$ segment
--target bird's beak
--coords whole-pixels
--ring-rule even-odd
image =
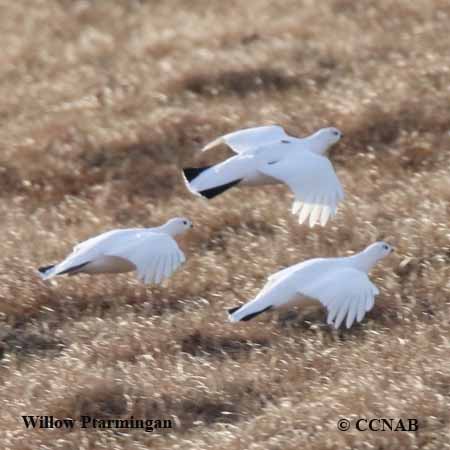
[[[191,223],[190,228],[193,228],[194,227],[193,223]]]
[[[391,247],[391,253],[395,252],[395,248],[393,247]]]

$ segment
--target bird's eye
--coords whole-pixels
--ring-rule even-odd
[[[383,245],[383,249],[386,250],[390,249],[389,248],[387,245]]]
[[[339,133],[338,131],[334,131],[333,133],[336,137],[337,135],[338,137]]]
[[[187,225],[187,221],[183,221],[183,224],[186,225]]]

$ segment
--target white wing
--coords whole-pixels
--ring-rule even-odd
[[[107,255],[120,257],[126,259],[135,265],[138,274],[138,278],[145,283],[153,283],[158,284],[173,274],[178,267],[185,261],[185,256],[178,246],[175,240],[167,234],[150,232],[147,231],[137,235],[132,239],[106,252]]]
[[[76,245],[68,256],[45,274],[44,279],[51,277],[66,271],[74,267],[91,262],[102,255],[106,254],[106,251],[112,248],[119,246],[133,238],[139,232],[144,230],[136,229],[123,229],[119,230],[112,230],[86,240]]]
[[[311,228],[318,222],[324,227],[330,217],[335,215],[339,203],[344,197],[343,190],[330,161],[325,157],[306,151],[292,152],[286,157],[277,162],[264,164],[259,170],[266,175],[273,177],[287,184],[296,196],[292,209],[292,214],[298,214],[300,223],[304,223],[308,217]]]
[[[130,239],[134,234],[144,230],[141,229],[135,228],[131,229],[125,229],[113,230],[106,232],[94,237],[88,239],[74,246],[72,253],[87,253],[90,249],[95,249],[101,254],[102,249],[106,248],[111,245],[116,244],[121,240],[125,239],[126,240]]]
[[[379,290],[373,284],[365,273],[353,268],[342,268],[331,271],[308,286],[299,288],[299,293],[318,300],[327,308],[328,314],[327,324],[333,324],[337,330],[346,317],[346,327],[350,328],[354,321],[360,322],[363,318],[366,312],[372,308],[374,303],[374,297],[379,294]]]
[[[206,151],[222,144],[227,144],[235,153],[242,153],[259,147],[263,145],[265,146],[271,143],[278,143],[283,140],[290,139],[281,126],[272,125],[245,129],[233,132],[220,137],[206,145],[201,151]]]

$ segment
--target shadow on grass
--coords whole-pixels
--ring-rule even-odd
[[[187,335],[181,339],[181,351],[189,354],[193,356],[201,356],[210,355],[221,358],[229,357],[234,358],[240,357],[244,353],[248,353],[257,348],[265,348],[270,347],[270,343],[268,339],[257,339],[251,340],[242,338],[238,336],[220,336],[200,333],[198,330],[193,333]]]
[[[187,91],[204,97],[225,96],[236,95],[242,97],[253,93],[264,92],[282,92],[292,88],[305,89],[308,85],[305,80],[308,76],[291,75],[280,69],[262,67],[243,70],[227,70],[214,74],[197,72],[185,75],[171,84],[170,91]],[[329,80],[329,75],[325,74],[321,74],[314,77],[315,83],[320,87],[324,86]]]

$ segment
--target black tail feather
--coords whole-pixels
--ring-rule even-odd
[[[73,266],[61,272],[57,273],[57,275],[72,274],[76,273],[78,271],[83,267],[90,263],[92,261],[89,261],[75,266]]]
[[[47,266],[39,267],[38,270],[41,274],[45,274],[48,270],[50,270],[56,266],[54,265],[49,265]]]
[[[184,175],[188,182],[190,182],[198,176],[204,171],[213,166],[210,165],[208,166],[207,166],[196,168],[191,167],[187,168],[183,168],[183,171]]]
[[[220,194],[241,182],[243,180],[239,179],[223,185],[217,186],[213,188],[201,191],[199,191],[199,194],[208,199],[210,199]]]
[[[272,307],[273,306],[269,306],[259,311],[254,313],[248,314],[250,315],[245,316],[241,319],[239,320],[244,321],[248,321],[262,313],[271,309]]]
[[[230,315],[232,314],[239,309],[241,309],[239,308],[243,305],[235,307],[234,307],[227,310]]]

